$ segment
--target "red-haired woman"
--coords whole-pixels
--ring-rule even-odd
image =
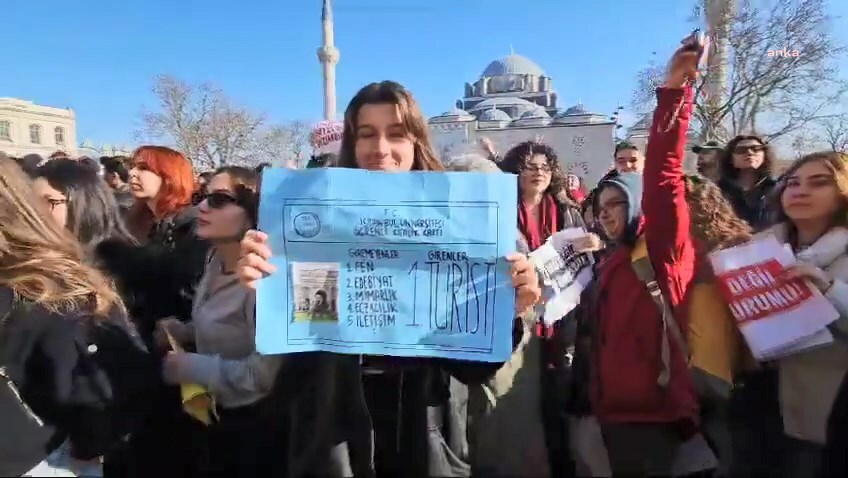
[[[136,201],[127,218],[128,226],[140,243],[140,248],[108,240],[97,247],[98,256],[110,264],[108,269],[120,280],[122,289],[131,292],[128,307],[142,337],[149,347],[153,348],[153,334],[157,322],[165,318],[189,319],[195,290],[205,267],[209,244],[196,235],[196,211],[191,202],[194,186],[194,172],[191,164],[183,154],[164,146],[141,146],[134,154],[134,167],[130,173],[130,189]],[[203,459],[203,445],[199,443],[202,429],[180,410],[179,390],[175,387],[167,388],[163,386],[158,397],[157,415],[144,430],[134,436],[125,454],[106,466],[106,471],[122,476],[149,476],[178,473],[182,476],[191,476],[198,472]]]

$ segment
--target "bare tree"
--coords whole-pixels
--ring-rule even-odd
[[[829,29],[831,19],[826,12],[825,0],[740,0],[729,17],[731,23],[727,37],[728,49],[726,90],[706,98],[704,85],[717,66],[711,64],[696,86],[697,95],[693,118],[702,139],[726,140],[730,136],[746,132],[761,134],[773,141],[829,116],[828,111],[848,90],[845,80],[839,77],[835,61],[845,53],[845,48],[833,42]],[[665,67],[652,62],[638,77],[632,103],[635,109],[645,111],[652,109],[653,90],[665,73]]]
[[[848,152],[848,114],[841,114],[832,116],[821,121],[822,136],[823,141],[834,151],[841,152]]]
[[[271,162],[288,159],[294,138],[302,133],[289,131],[291,127],[301,128],[299,121],[288,125],[269,125],[264,115],[255,113],[235,104],[219,89],[208,84],[192,85],[171,76],[158,76],[152,89],[158,101],[158,109],[154,111],[142,110],[143,127],[136,135],[141,138],[168,142],[186,154],[198,169],[209,169],[226,165],[240,165],[252,167],[264,162]]]

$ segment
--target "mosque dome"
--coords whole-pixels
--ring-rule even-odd
[[[489,98],[468,109],[473,114],[479,114],[490,109],[495,108],[504,112],[508,115],[510,119],[517,119],[527,112],[533,111],[542,108],[537,104],[519,97],[512,96],[510,97],[505,96]]]
[[[550,116],[544,108],[540,106],[531,110],[525,112],[521,114],[520,119],[548,118],[550,118]]]
[[[498,109],[493,108],[485,111],[479,116],[479,121],[511,121],[510,116],[505,112]]]
[[[584,115],[589,113],[587,111],[581,102],[575,105],[566,109],[562,115],[565,116]]]
[[[438,123],[458,121],[470,121],[475,119],[475,117],[466,111],[455,107],[450,110],[443,113],[437,116],[430,118],[429,123]]]
[[[522,75],[527,74],[539,76],[544,76],[544,71],[536,63],[529,59],[520,55],[512,54],[502,58],[491,62],[484,70],[481,77],[492,77],[508,75]]]

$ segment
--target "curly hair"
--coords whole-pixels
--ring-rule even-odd
[[[50,311],[59,313],[78,311],[92,312],[100,318],[106,317],[116,306],[123,311],[124,307],[111,281],[96,269],[84,263],[84,252],[81,246],[69,232],[53,224],[36,208],[39,204],[25,174],[13,160],[0,158],[0,285],[10,288],[15,295],[38,303]]]
[[[525,165],[527,161],[535,155],[540,154],[544,155],[551,170],[551,181],[544,193],[556,196],[561,196],[560,192],[564,191],[567,183],[564,173],[559,163],[557,155],[553,148],[544,143],[533,141],[527,141],[518,144],[509,150],[504,157],[498,164],[501,169],[505,172],[518,175]]]
[[[738,178],[740,170],[733,165],[733,152],[736,146],[741,142],[745,140],[753,140],[758,142],[765,147],[764,154],[764,162],[758,170],[762,176],[772,176],[776,163],[776,156],[772,147],[768,144],[766,140],[757,135],[739,135],[732,139],[720,153],[718,162],[722,177],[734,180]]]
[[[834,180],[840,195],[841,203],[832,220],[831,227],[839,226],[848,227],[848,154],[831,151],[823,151],[809,154],[798,159],[788,168],[774,190],[771,198],[772,202],[772,207],[776,214],[777,222],[787,224],[788,236],[791,244],[797,245],[797,230],[792,222],[786,214],[782,206],[781,199],[787,187],[787,178],[791,177],[803,166],[812,162],[818,162],[822,164],[833,174]]]
[[[750,225],[745,221],[738,217],[718,186],[708,179],[698,176],[688,176],[686,182],[686,199],[690,209],[691,219],[691,234],[697,243],[700,254],[707,254],[714,251],[742,244],[752,240],[752,231]]]

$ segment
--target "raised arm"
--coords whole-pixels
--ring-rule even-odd
[[[645,237],[649,253],[655,267],[677,263],[687,257],[692,259],[690,232],[691,218],[685,195],[685,181],[683,167],[686,139],[693,102],[693,89],[689,83],[694,78],[696,57],[692,60],[692,54],[679,51],[675,54],[665,85],[657,90],[657,106],[655,110],[647,148],[644,174],[642,206],[645,224]]]
[[[646,239],[650,254],[655,261],[665,263],[676,262],[684,244],[689,241],[690,231],[690,214],[685,195],[685,183],[683,169],[684,151],[691,110],[692,87],[678,88],[662,87],[657,90],[657,106],[654,113],[652,128],[647,147],[644,174],[642,206],[645,222]]]

